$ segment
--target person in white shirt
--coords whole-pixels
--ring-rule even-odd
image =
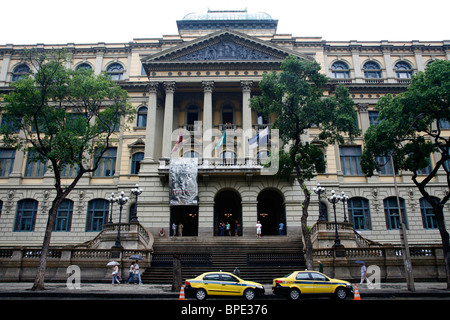
[[[256,225],[256,230],[257,238],[260,238],[261,236],[261,230],[262,226],[259,220]]]

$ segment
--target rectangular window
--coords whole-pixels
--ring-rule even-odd
[[[362,172],[360,164],[361,150],[361,146],[346,146],[338,148],[340,151],[341,169],[344,175],[362,175]]]
[[[8,177],[12,170],[15,157],[15,150],[13,149],[1,148],[0,151],[0,176],[3,177]]]
[[[46,171],[46,160],[39,159],[36,159],[35,154],[34,152],[29,152],[28,154],[26,166],[25,171],[25,177],[43,177]]]
[[[110,177],[114,176],[115,172],[116,159],[117,153],[117,148],[113,147],[112,147],[106,150],[99,162],[97,169],[93,174],[93,176],[100,177]],[[96,162],[100,152],[96,152],[95,161]]]

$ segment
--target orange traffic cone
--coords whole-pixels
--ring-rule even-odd
[[[359,291],[356,284],[353,286],[355,287],[354,294],[354,300],[362,300],[360,296]]]
[[[185,299],[184,284],[183,286],[182,284],[180,293],[179,298],[179,300],[185,300]]]

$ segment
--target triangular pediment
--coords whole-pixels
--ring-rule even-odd
[[[184,43],[178,46],[164,51],[157,54],[146,57],[142,59],[142,64],[175,63],[200,63],[247,62],[280,62],[285,59],[288,55],[292,54],[297,56],[301,59],[311,60],[310,56],[304,56],[295,52],[281,48],[272,44],[250,36],[235,31],[223,30],[204,37]]]

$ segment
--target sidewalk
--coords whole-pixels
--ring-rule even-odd
[[[69,289],[65,283],[46,283],[46,290],[38,292],[31,291],[32,283],[0,283],[0,299],[26,298],[31,299],[60,298],[96,299],[124,299],[128,298],[141,299],[178,299],[180,292],[171,292],[171,285],[153,284],[146,284],[138,285],[126,284],[114,285],[107,283],[81,283],[80,289]],[[399,297],[410,297],[450,298],[450,291],[446,291],[446,282],[431,282],[433,283],[415,282],[415,292],[411,292],[407,290],[406,283],[381,283],[379,289],[371,289],[365,284],[361,285],[357,284],[361,298],[368,297],[386,298]],[[280,297],[272,294],[271,290],[272,284],[265,284],[266,294],[264,299],[279,299]]]

